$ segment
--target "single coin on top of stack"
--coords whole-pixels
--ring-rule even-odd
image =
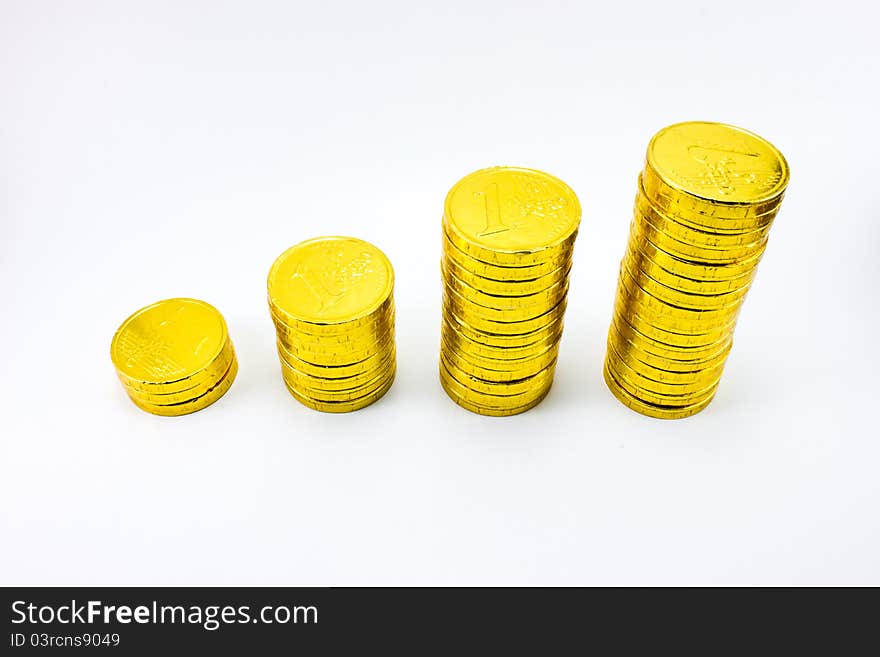
[[[735,323],[767,243],[769,229],[779,209],[789,177],[789,168],[782,154],[767,141],[742,129],[717,123],[692,122],[673,125],[660,131],[649,143],[644,171],[640,176],[627,252],[621,264],[614,314],[609,333],[604,375],[610,391],[626,406],[648,416],[671,419],[690,416],[706,407],[714,396],[731,346]]]
[[[394,275],[390,262],[380,250],[365,241],[349,237],[323,237],[305,241],[290,248],[277,258],[268,275],[268,302],[276,332],[283,379],[292,396],[306,406],[323,412],[349,412],[368,406],[383,396],[392,385],[396,370],[393,297]]]
[[[221,398],[232,384],[238,371],[237,361],[224,318],[214,307],[202,301],[185,298],[175,298],[158,302],[139,310],[125,320],[114,335],[111,344],[111,358],[118,376],[131,400],[140,408],[156,415],[175,416],[191,413],[206,407]]]
[[[481,170],[466,176],[451,189],[444,204],[442,278],[444,288],[439,372],[441,384],[451,398],[462,407],[482,415],[503,416],[524,412],[542,401],[552,384],[562,331],[573,248],[582,212],[576,195],[565,183],[543,172],[523,168],[497,167]]]

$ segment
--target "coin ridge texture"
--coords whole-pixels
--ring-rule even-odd
[[[473,172],[456,183],[447,195],[444,206],[444,217],[448,226],[468,243],[487,253],[508,254],[524,253],[528,254],[552,250],[575,236],[580,223],[581,211],[579,200],[572,190],[558,178],[537,170],[515,167],[493,167]]]
[[[394,272],[386,256],[372,244],[356,238],[333,236],[307,240],[292,247],[277,258],[270,271],[268,279],[268,292],[272,303],[289,317],[306,323],[319,324],[343,323],[356,320],[371,314],[388,299],[394,284]]]
[[[271,318],[276,330],[276,342],[281,368],[281,378],[292,397],[305,406],[323,412],[349,412],[368,406],[380,398],[390,389],[396,376],[395,317],[393,298],[394,271],[385,254],[373,245],[357,238],[332,236],[306,240],[284,251],[271,266],[267,281],[268,303]]]
[[[789,181],[789,169],[786,160],[774,146],[759,136],[741,128],[714,122],[683,122],[666,127],[657,133],[650,142],[647,154],[647,165],[671,188],[708,201],[736,204],[758,204],[774,199],[783,193]]]
[[[228,337],[227,325],[221,314],[210,304],[192,298],[172,298],[153,303],[133,313],[118,328],[111,342],[111,359],[118,372],[130,380],[151,383],[160,383],[180,380],[191,376],[207,368],[221,352]]]
[[[218,310],[206,302],[191,298],[179,297],[156,302],[137,311],[124,320],[111,339],[110,355],[118,377],[129,397],[141,409],[160,415],[180,415],[202,409],[220,399],[231,386],[237,372],[237,361],[225,320]]]
[[[559,179],[539,171],[514,167],[495,167],[468,174],[451,188],[444,205],[440,270],[443,289],[439,375],[443,389],[454,402],[469,411],[490,416],[507,416],[527,411],[545,398],[553,382],[567,300],[573,248],[580,222],[581,205],[573,191]]]
[[[736,321],[768,242],[769,232],[789,180],[788,165],[781,153],[767,141],[743,129],[716,123],[694,122],[675,124],[658,132],[649,143],[644,168],[639,177],[627,249],[621,261],[613,315],[608,335],[604,371],[605,382],[618,401],[635,411],[656,418],[675,419],[695,414],[709,405],[718,387],[732,344]]]

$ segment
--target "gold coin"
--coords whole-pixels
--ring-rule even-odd
[[[284,347],[286,352],[300,359],[318,365],[329,366],[350,364],[364,360],[374,355],[385,352],[393,345],[395,337],[393,329],[387,334],[370,341],[366,341],[353,345],[340,345],[335,351],[327,347],[319,347],[313,344],[290,341],[279,335],[276,340]]]
[[[269,302],[271,317],[277,332],[296,339],[300,336],[304,339],[316,339],[329,342],[350,339],[356,339],[361,336],[383,332],[394,323],[395,315],[393,299],[393,294],[374,312],[367,316],[347,322],[318,326],[292,321]]]
[[[576,195],[564,182],[543,172],[516,167],[495,167],[474,172],[456,183],[447,196],[444,206],[444,221],[449,239],[464,252],[486,262],[513,265],[543,262],[566,250],[575,239],[581,216],[581,208]]]
[[[696,215],[680,215],[675,213],[676,208],[663,207],[644,190],[641,176],[639,176],[636,203],[641,213],[649,217],[663,230],[667,229],[683,241],[721,248],[728,246],[756,242],[768,235],[773,222],[780,206],[776,206],[770,213],[760,216],[760,226],[728,230],[720,230],[702,225]]]
[[[541,292],[556,285],[562,280],[567,279],[571,269],[571,261],[551,272],[535,279],[508,281],[490,279],[467,270],[449,257],[444,255],[441,261],[441,272],[445,272],[485,294],[508,297],[521,297]]]
[[[492,408],[507,409],[520,408],[528,405],[536,399],[545,397],[552,384],[552,371],[546,379],[540,384],[525,392],[510,394],[490,394],[479,392],[467,387],[454,378],[441,361],[440,370],[440,377],[444,388],[455,398],[463,399],[484,408]]]
[[[393,384],[395,378],[391,376],[382,387],[370,394],[355,400],[343,402],[325,402],[313,399],[303,395],[284,380],[286,386],[293,397],[299,402],[305,406],[322,412],[337,413],[344,413],[359,410],[373,404],[386,394]]]
[[[227,370],[234,356],[234,348],[232,343],[228,338],[220,353],[208,366],[189,377],[168,383],[147,383],[132,381],[117,371],[117,376],[126,389],[131,390],[138,394],[156,395],[171,394],[180,394],[194,390],[211,388],[220,379]]]
[[[534,375],[555,363],[558,355],[558,345],[553,346],[540,354],[530,358],[513,361],[505,361],[494,359],[487,359],[470,354],[441,339],[441,351],[444,357],[460,369],[475,377],[488,381],[503,383],[527,378]]]
[[[731,206],[706,205],[683,194],[669,190],[664,184],[658,181],[655,174],[646,169],[639,176],[639,190],[659,212],[668,217],[672,217],[679,223],[695,229],[722,235],[734,236],[767,228],[774,220],[781,206],[782,196],[768,204],[751,205],[747,204]]]
[[[443,306],[443,321],[449,324],[455,331],[473,341],[495,348],[520,348],[535,344],[544,340],[553,335],[561,335],[563,328],[563,316],[559,316],[544,326],[533,331],[520,334],[499,334],[491,333],[475,328],[459,317],[449,308],[449,307]]]
[[[389,355],[394,352],[394,339],[390,339],[381,344],[378,349],[351,356],[342,355],[337,358],[328,358],[322,361],[308,353],[290,351],[288,346],[279,340],[275,341],[280,356],[293,368],[309,375],[318,375],[318,378],[342,378],[343,368],[352,368],[346,375],[352,375],[356,373],[360,373],[358,365],[365,363],[369,365],[368,369],[374,369],[378,363],[388,359]],[[320,371],[335,369],[341,376],[330,376],[324,377],[319,375]]]
[[[645,208],[641,197],[637,197],[633,214],[645,234],[663,240],[682,253],[693,253],[697,260],[722,263],[730,263],[746,260],[765,247],[769,236],[769,230],[754,231],[746,233],[721,235],[685,227],[666,216]]]
[[[179,416],[189,414],[203,409],[217,401],[228,391],[235,379],[238,371],[237,361],[233,360],[229,369],[222,379],[211,388],[198,397],[186,401],[167,404],[155,404],[150,401],[144,400],[129,391],[129,395],[134,404],[143,410],[156,415],[165,416]]]
[[[562,325],[560,324],[558,329],[548,333],[535,342],[520,346],[501,346],[486,344],[482,341],[473,338],[461,332],[450,322],[448,318],[444,316],[441,327],[441,335],[446,336],[449,344],[461,344],[470,353],[489,358],[502,359],[520,359],[534,356],[544,351],[551,346],[559,342],[562,332]]]
[[[620,362],[612,357],[605,357],[605,368],[613,377],[617,384],[631,395],[644,402],[658,405],[673,406],[687,406],[699,403],[705,399],[714,395],[718,385],[718,381],[701,390],[682,391],[683,394],[677,394],[662,392],[647,388],[642,379],[635,381],[631,370],[627,370],[627,373],[622,373]]]
[[[337,344],[343,342],[367,339],[371,336],[386,333],[394,324],[396,316],[392,297],[381,308],[368,317],[348,323],[334,325],[331,331],[328,326],[318,331],[311,331],[303,330],[302,325],[290,325],[286,323],[284,318],[275,314],[270,305],[270,314],[277,333],[282,334],[290,339],[302,340],[325,344]]]
[[[648,240],[669,254],[683,260],[709,264],[715,266],[734,265],[760,258],[767,246],[766,236],[758,242],[743,245],[739,247],[730,247],[725,250],[695,245],[681,241],[666,231],[660,230],[635,207],[634,214],[634,232]]]
[[[515,363],[509,363],[505,361],[480,361],[471,355],[445,344],[441,350],[443,357],[454,364],[457,368],[483,380],[498,383],[506,383],[531,377],[543,370],[555,364],[558,354],[558,347],[553,347],[538,356]]]
[[[606,360],[612,364],[615,371],[619,372],[642,389],[660,394],[680,395],[703,391],[708,387],[715,384],[721,376],[725,361],[721,361],[718,365],[710,369],[691,372],[675,372],[655,367],[637,358],[632,354],[625,355],[620,352],[612,339],[607,342]]]
[[[609,330],[609,339],[613,339],[619,346],[636,354],[639,359],[658,367],[674,371],[689,372],[709,367],[726,358],[732,346],[732,338],[713,345],[703,350],[667,345],[643,335],[622,320],[615,318]]]
[[[660,181],[673,190],[687,195],[702,205],[713,206],[757,205],[774,201],[785,191],[789,178],[788,165],[781,153],[767,141],[756,135],[743,129],[719,123],[703,122],[684,122],[664,128],[653,137],[648,147],[646,170],[656,174]]]
[[[529,293],[518,295],[488,293],[475,286],[480,282],[466,275],[461,279],[450,270],[441,268],[441,277],[444,282],[473,303],[502,311],[507,310],[515,310],[536,307],[551,307],[556,304],[568,288],[568,277],[564,276],[546,288]]]
[[[694,261],[685,257],[670,254],[661,246],[656,244],[642,232],[637,224],[633,221],[630,232],[630,251],[640,251],[664,269],[678,275],[696,280],[717,281],[739,280],[748,275],[754,275],[754,271],[761,259],[763,252],[758,253],[742,261],[734,263],[717,264]]]
[[[665,282],[669,280],[661,269],[648,272],[633,263],[628,253],[622,262],[622,266],[632,280],[636,281],[640,287],[662,302],[678,307],[695,310],[716,310],[731,309],[742,303],[750,288],[746,287],[737,290],[717,294],[685,292]]]
[[[351,402],[369,396],[386,385],[388,380],[393,379],[397,368],[392,365],[388,370],[371,380],[359,386],[353,388],[340,390],[327,390],[307,385],[302,379],[291,375],[290,370],[282,369],[282,374],[287,384],[289,389],[294,389],[302,396],[320,402]]]
[[[546,302],[535,305],[502,309],[482,305],[455,289],[449,283],[444,283],[444,296],[449,299],[452,305],[463,310],[470,316],[478,317],[484,320],[505,324],[522,323],[541,318],[552,309],[557,307],[566,296],[568,289],[567,284],[559,294],[558,299],[551,299]]]
[[[491,408],[482,406],[462,397],[458,396],[453,389],[448,386],[442,371],[440,377],[441,384],[448,397],[459,406],[471,412],[485,416],[503,417],[516,415],[527,411],[538,405],[546,396],[549,392],[549,387],[540,395],[523,406],[515,407],[507,407]]]
[[[544,350],[547,346],[560,342],[564,325],[561,321],[551,324],[548,328],[520,336],[515,336],[517,340],[497,340],[496,336],[469,329],[465,331],[463,325],[458,322],[451,313],[445,313],[441,322],[441,334],[447,335],[457,342],[461,342],[467,349],[476,353],[493,354],[505,354],[508,359],[518,354],[532,354]],[[499,336],[504,339],[512,336]]]
[[[730,338],[734,329],[735,321],[729,325],[706,328],[675,321],[655,315],[641,307],[638,302],[626,296],[626,292],[619,287],[614,311],[615,317],[629,325],[648,338],[673,347],[708,349]]]
[[[551,365],[535,374],[526,378],[503,382],[487,381],[468,373],[457,366],[447,358],[445,354],[441,352],[441,364],[452,377],[467,389],[487,394],[505,395],[526,393],[546,386],[553,377],[554,365]]]
[[[172,393],[191,386],[189,380],[210,368],[223,354],[229,340],[226,324],[221,314],[212,306],[202,301],[185,298],[175,298],[158,302],[139,310],[127,318],[117,330],[111,342],[111,359],[121,380],[131,388],[151,392],[161,392],[166,389]]]
[[[729,233],[734,234],[758,229],[771,223],[781,203],[782,196],[766,203],[722,205],[706,202],[674,190],[665,185],[647,165],[641,174],[643,191],[665,214],[674,215],[682,222],[697,228],[719,233]]]
[[[630,301],[636,302],[644,309],[648,310],[652,320],[657,319],[662,320],[663,326],[672,329],[678,326],[688,333],[694,328],[701,328],[703,333],[714,328],[725,327],[734,323],[744,300],[744,297],[727,307],[716,310],[689,308],[668,303],[658,298],[645,288],[640,281],[635,280],[623,265],[620,270],[619,285],[627,294]]]
[[[542,368],[538,365],[554,359],[559,350],[559,343],[555,342],[537,347],[532,351],[528,353],[513,354],[497,353],[490,355],[472,349],[472,344],[460,339],[456,340],[449,332],[444,332],[441,338],[445,351],[462,363],[459,367],[466,370],[475,367],[480,367],[493,372],[501,372],[505,374],[503,381],[532,376],[531,372]],[[488,378],[489,381],[498,381],[500,375],[496,374]],[[526,375],[519,373],[529,371]]]
[[[349,237],[323,237],[305,241],[290,248],[278,257],[270,270],[267,285],[269,298],[273,308],[288,326],[312,330],[344,324],[367,318],[388,302],[393,290],[394,274],[390,262],[380,250],[365,241]]]
[[[450,240],[444,225],[442,242],[443,248],[443,254],[449,259],[454,261],[465,270],[486,278],[504,282],[522,282],[533,281],[544,276],[548,276],[561,269],[567,268],[571,264],[573,252],[572,245],[565,249],[557,252],[555,256],[541,262],[529,264],[506,265],[484,262],[464,252]]]
[[[710,365],[702,365],[687,371],[668,369],[668,362],[658,359],[653,362],[645,358],[645,352],[632,347],[631,343],[620,341],[613,334],[608,337],[607,350],[613,352],[614,357],[633,370],[646,378],[659,383],[677,385],[692,386],[702,382],[709,382],[717,380],[720,376],[726,362],[726,358],[718,359]]]
[[[757,269],[754,268],[741,277],[718,281],[710,280],[702,280],[688,277],[672,271],[658,263],[642,251],[638,249],[628,249],[626,257],[630,258],[641,270],[651,273],[656,280],[661,280],[670,287],[692,294],[722,294],[748,288],[755,276]]]
[[[288,381],[304,388],[309,388],[327,392],[343,392],[361,388],[385,378],[396,366],[395,359],[393,355],[373,369],[347,377],[327,378],[317,377],[292,368],[283,358],[281,359],[283,374]]]
[[[469,325],[480,331],[491,334],[510,336],[531,333],[548,326],[562,318],[566,305],[566,298],[562,299],[555,307],[548,310],[543,314],[534,318],[512,321],[500,321],[484,318],[481,313],[475,313],[472,306],[454,297],[448,293],[448,288],[444,288],[443,300],[445,313],[450,311]]]
[[[670,289],[687,295],[706,296],[710,297],[745,294],[748,290],[754,276],[752,272],[746,277],[724,281],[704,281],[688,278],[669,271],[656,263],[640,251],[627,251],[623,261],[632,273],[647,276]]]
[[[164,388],[159,392],[154,392],[133,388],[126,385],[126,392],[131,396],[145,402],[157,405],[167,405],[190,401],[201,396],[216,386],[228,373],[235,359],[234,351],[229,359],[222,364],[223,369],[210,377],[204,377],[197,383],[184,389],[176,390],[168,390]]]
[[[730,338],[735,330],[735,317],[727,323],[716,326],[683,321],[645,308],[632,299],[620,297],[615,307],[616,316],[621,317],[631,326],[647,337],[675,347],[710,349]]]
[[[293,370],[321,379],[338,379],[353,376],[378,369],[381,364],[395,356],[395,349],[393,343],[386,352],[381,352],[360,361],[341,365],[325,365],[308,362],[299,358],[287,351],[285,346],[278,340],[276,344],[280,359]]]
[[[603,370],[604,379],[610,391],[623,405],[640,414],[659,419],[679,419],[691,416],[704,409],[711,402],[712,396],[695,404],[683,406],[677,406],[657,405],[644,402],[634,397],[618,385],[606,366]]]

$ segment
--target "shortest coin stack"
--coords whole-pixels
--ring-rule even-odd
[[[111,345],[111,359],[128,395],[139,408],[156,415],[177,416],[201,410],[221,398],[234,382],[239,367],[223,316],[211,305],[195,299],[176,298],[157,302],[138,311],[125,320],[114,335]]]
[[[383,396],[393,384],[396,368],[394,332],[393,269],[386,256],[374,246],[364,241],[348,237],[324,237],[305,241],[285,251],[273,264],[268,277],[268,303],[275,328],[283,378],[292,396],[306,406],[323,412],[349,412],[368,406]]]

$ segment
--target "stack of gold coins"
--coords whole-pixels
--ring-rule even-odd
[[[373,245],[358,239],[347,237],[324,237],[309,240],[292,247],[279,256],[271,268],[268,278],[268,299],[271,316],[275,325],[283,379],[293,397],[306,406],[324,412],[348,412],[368,406],[383,396],[393,384],[396,368],[394,332],[393,269],[387,257]]]
[[[500,167],[481,170],[464,177],[450,190],[444,205],[442,276],[444,288],[439,377],[448,395],[462,407],[483,415],[503,416],[524,412],[542,401],[552,384],[562,331],[572,253],[581,215],[580,203],[572,190],[560,180],[543,172],[520,168]]]
[[[643,414],[660,418],[687,417],[705,408],[714,397],[731,344],[736,319],[767,244],[769,229],[778,211],[789,177],[788,165],[779,151],[763,139],[745,130],[717,123],[691,122],[673,125],[660,131],[649,143],[644,171],[640,177],[627,253],[621,264],[614,315],[609,333],[604,375],[611,392],[625,405]]]
[[[171,416],[183,415],[203,409],[223,396],[232,384],[238,371],[237,361],[224,318],[214,307],[202,301],[185,298],[175,298],[156,303],[139,310],[124,321],[111,341],[111,358],[118,376],[131,400],[141,409],[158,415]]]

